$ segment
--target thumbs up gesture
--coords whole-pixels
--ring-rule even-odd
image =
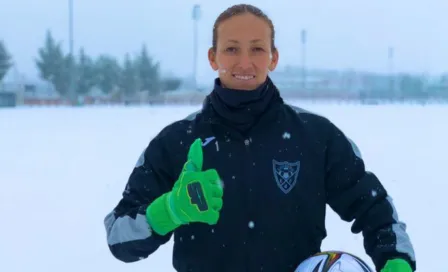
[[[170,208],[174,221],[183,224],[191,222],[201,222],[211,224],[216,224],[219,218],[219,213],[222,207],[222,201],[223,191],[217,171],[213,168],[202,172],[203,160],[202,144],[200,138],[194,141],[189,150],[187,162],[184,165],[183,169],[168,198]]]
[[[203,160],[202,143],[200,139],[196,139],[189,149],[187,162],[185,163],[178,179],[175,183],[173,189],[169,192],[156,199],[147,209],[146,213],[148,221],[153,229],[158,233],[163,235],[181,225],[193,222],[200,222],[212,225],[217,224],[223,203],[222,201],[223,191],[218,173],[215,169],[211,169],[203,171]]]

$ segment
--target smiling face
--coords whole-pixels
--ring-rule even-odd
[[[208,54],[211,67],[216,71],[218,71],[221,82],[225,87],[240,90],[252,90],[264,83],[269,72],[274,70],[278,61],[278,54],[277,50],[273,48],[273,34],[270,25],[263,19],[248,12],[233,16],[219,23],[216,30],[216,45],[210,49]]]

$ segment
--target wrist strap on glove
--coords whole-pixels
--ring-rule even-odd
[[[146,210],[146,217],[149,224],[153,231],[163,236],[172,231],[178,227],[183,224],[172,208],[171,192],[169,192],[164,194],[151,203]]]

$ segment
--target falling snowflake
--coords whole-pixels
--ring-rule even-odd
[[[254,223],[255,222],[251,221],[248,223],[248,227],[252,229],[254,228]]]
[[[283,139],[290,139],[291,137],[290,133],[286,132],[284,132],[284,134],[282,136]]]

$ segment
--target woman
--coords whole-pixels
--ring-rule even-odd
[[[208,55],[212,68],[219,73],[214,89],[207,97],[201,111],[167,126],[152,140],[141,156],[129,179],[123,197],[113,211],[105,219],[109,247],[115,257],[125,262],[133,262],[147,257],[174,235],[173,265],[177,271],[262,271],[291,272],[306,258],[318,252],[325,235],[325,208],[327,203],[346,221],[355,221],[351,230],[355,233],[363,232],[366,251],[373,260],[378,272],[409,272],[415,270],[414,252],[403,223],[399,222],[389,196],[375,175],[365,170],[363,161],[355,145],[350,142],[338,128],[325,118],[285,104],[268,75],[278,65],[279,53],[275,46],[275,32],[271,20],[256,7],[248,5],[237,5],[226,10],[217,18],[213,31],[213,43]]]

